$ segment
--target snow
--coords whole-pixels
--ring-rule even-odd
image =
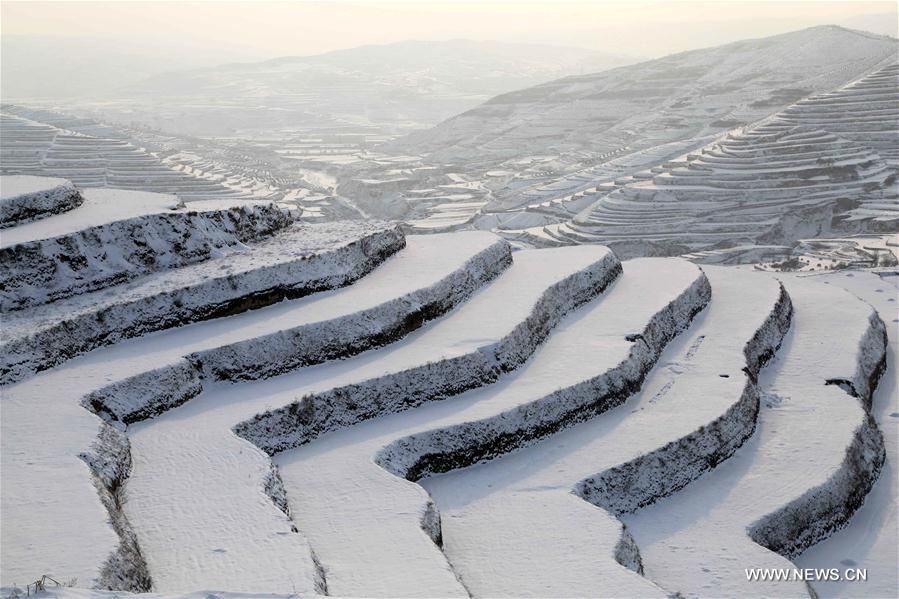
[[[807,550],[793,561],[800,567],[807,568],[857,567],[867,569],[868,581],[816,581],[813,585],[819,597],[890,597],[899,587],[899,572],[895,566],[899,561],[899,524],[896,519],[899,508],[899,466],[896,461],[899,457],[899,395],[896,369],[897,341],[897,303],[899,276],[879,276],[875,272],[836,272],[810,279],[843,288],[873,305],[885,321],[889,342],[887,353],[887,368],[873,398],[872,413],[884,436],[887,458],[877,482],[847,527]]]
[[[795,278],[784,281],[795,308],[793,325],[776,357],[759,379],[763,399],[756,432],[734,456],[684,490],[625,519],[643,555],[647,576],[671,592],[678,591],[689,597],[712,594],[730,596],[766,595],[795,596],[807,594],[804,582],[749,582],[743,568],[793,568],[786,558],[756,543],[753,538],[789,557],[843,525],[877,475],[884,454],[877,431],[872,428],[861,400],[851,397],[842,387],[825,382],[834,379],[846,380],[861,392],[884,349],[871,306],[836,288]]]
[[[411,238],[406,249],[351,287],[188,326],[143,337],[89,353],[28,380],[3,388],[2,459],[3,484],[0,490],[4,520],[17,525],[2,527],[2,585],[34,579],[45,571],[79,579],[81,585],[93,585],[102,580],[103,563],[118,552],[119,539],[111,526],[86,462],[78,457],[96,443],[102,422],[79,404],[86,395],[123,383],[127,389],[129,378],[159,368],[171,368],[188,352],[214,348],[284,328],[287,324],[362,310],[433,285],[472,289],[485,282],[468,270],[474,267],[501,269],[507,264],[508,246],[487,232],[461,235]],[[244,569],[236,569],[232,557],[240,553],[211,553],[216,546],[207,548],[220,567],[207,571],[208,579],[194,569],[191,581],[175,577],[168,582],[164,571],[154,572],[154,584],[161,590],[182,584],[190,587],[225,588],[253,588],[254,578]],[[313,592],[316,582],[310,554],[279,552],[277,564],[289,561],[297,592]],[[272,534],[290,529],[288,519],[269,510],[260,520]],[[267,547],[305,546],[299,534],[271,543]],[[194,487],[197,495],[189,497],[188,505],[203,499],[214,501],[202,488]],[[178,568],[198,557],[179,553]],[[223,526],[220,520],[204,531],[212,535]],[[377,311],[360,315],[377,324]],[[420,305],[412,300],[405,306],[413,314]],[[131,400],[137,405],[146,399],[139,394]],[[166,382],[166,372],[159,371],[158,381]],[[259,494],[263,494],[263,481],[257,481]],[[249,481],[243,491],[245,497],[253,483]],[[261,565],[257,576],[266,579]],[[481,255],[484,265],[472,261]]]
[[[436,503],[443,517],[444,550],[467,587],[479,596],[610,596],[618,594],[620,582],[609,571],[620,574],[615,554],[621,534],[621,522],[581,498],[609,509],[670,494],[708,469],[707,455],[725,457],[735,449],[724,442],[739,443],[753,431],[757,394],[751,379],[741,371],[752,355],[752,371],[758,370],[758,357],[776,347],[789,323],[789,303],[782,307],[779,284],[769,277],[713,268],[706,271],[713,289],[712,301],[686,332],[670,343],[640,390],[621,406],[532,446],[483,464],[427,479],[422,483]],[[629,468],[638,472],[629,480],[612,482],[613,492],[599,493],[601,473],[608,477]],[[661,589],[633,589],[636,595],[662,595]],[[654,471],[656,458],[666,465],[661,471]],[[697,436],[698,429],[708,429],[707,437]],[[540,513],[538,522],[524,515]],[[759,343],[755,333],[766,330]]]
[[[484,343],[510,331],[528,316],[547,287],[597,265],[608,272],[610,254],[603,248],[579,248],[552,255],[517,254],[517,261],[499,279],[447,318],[377,352],[368,352],[353,358],[304,369],[265,382],[213,387],[184,405],[131,429],[135,468],[127,487],[131,498],[125,510],[135,524],[144,554],[157,576],[157,588],[178,588],[174,581],[200,576],[192,567],[185,575],[182,562],[191,555],[196,567],[208,573],[210,584],[233,568],[227,556],[203,550],[214,546],[244,556],[255,550],[252,563],[265,563],[251,578],[243,568],[238,588],[281,589],[278,580],[293,570],[292,556],[267,550],[266,542],[277,533],[269,503],[258,503],[258,496],[219,474],[227,471],[237,480],[258,486],[272,464],[266,455],[230,431],[231,427],[259,410],[289,402],[311,392],[330,388],[337,382],[359,381],[389,368],[414,367],[441,358],[441,352],[476,352]],[[228,513],[240,513],[252,527],[244,527],[238,536],[227,530],[219,532],[214,523]],[[185,494],[186,485],[199,476],[204,480],[200,498]],[[494,324],[470,317],[503,313]],[[550,258],[567,257],[571,265],[560,268]],[[328,591],[341,593],[339,583],[331,578]],[[521,290],[519,303],[510,301],[511,290]],[[171,534],[178,534],[178,542],[172,547]],[[316,554],[322,559],[321,548],[315,547]],[[295,520],[300,515],[292,508]],[[229,549],[237,542],[239,549]]]
[[[437,439],[474,447],[504,426],[521,427],[520,442],[527,443],[536,434],[527,427],[547,418],[557,418],[587,408],[576,405],[580,397],[555,393],[560,387],[577,386],[599,375],[600,379],[628,356],[634,344],[624,340],[625,334],[641,331],[654,316],[663,315],[685,325],[692,310],[702,306],[704,278],[696,267],[681,261],[649,261],[627,265],[621,279],[597,299],[566,318],[526,364],[491,385],[388,417],[377,418],[327,435],[307,445],[276,456],[298,528],[310,539],[325,570],[331,592],[342,595],[391,596],[462,596],[466,594],[432,540],[436,535],[426,493],[421,487],[393,475],[372,462],[388,463],[386,445],[396,457],[388,464],[395,473],[400,467],[397,447],[415,449],[406,439],[428,439],[435,451],[440,447]],[[621,579],[642,589],[646,583],[623,568]],[[476,431],[466,425],[481,422],[493,427],[490,431]],[[433,438],[427,436],[438,429],[448,431]],[[583,331],[595,331],[585,340]],[[672,316],[670,303],[678,305]]]
[[[587,246],[514,252],[490,233],[409,236],[406,248],[348,287],[102,347],[3,390],[2,510],[16,527],[2,527],[2,586],[33,580],[42,573],[128,589],[151,590],[172,595],[223,588],[230,593],[328,593],[339,596],[662,596],[677,590],[692,595],[802,594],[803,584],[778,588],[745,582],[743,567],[793,566],[752,539],[792,556],[845,523],[876,475],[883,451],[863,409],[882,354],[882,327],[869,306],[837,287],[842,284],[877,301],[883,312],[895,307],[895,286],[871,273],[835,273],[820,277],[782,275],[796,308],[792,330],[758,381],[763,403],[755,433],[756,371],[777,346],[789,320],[789,303],[773,275],[741,269],[697,266],[680,259],[638,259],[620,264],[605,247]],[[860,541],[851,555],[825,542],[816,563],[828,567],[847,559],[888,578],[894,537],[888,527],[859,526],[858,517],[889,523],[895,515],[890,464],[870,498],[842,534]],[[303,251],[343,246],[338,227],[283,242]],[[377,336],[399,314],[433,317],[447,315],[422,325],[417,316],[385,339]],[[882,422],[892,410],[878,394],[873,407]],[[274,251],[258,257],[247,273],[273,262]],[[104,424],[85,407],[100,413],[117,428]],[[875,596],[890,580],[864,592]],[[318,266],[330,273],[340,261]]]
[[[0,229],[21,224],[75,208],[83,202],[83,198],[71,182],[64,179],[21,175],[0,176]],[[4,242],[0,238],[0,245]]]
[[[181,268],[155,273],[132,282],[76,296],[34,308],[6,314],[3,336],[2,380],[12,381],[100,346],[148,332],[218,315],[242,311],[241,302],[261,305],[352,282],[405,244],[400,232],[381,223],[341,223],[314,225],[295,225],[281,234],[237,252]]]
[[[0,177],[0,595],[45,573],[76,584],[185,599],[300,596],[897,596],[899,399],[896,366],[899,278],[896,272],[897,40],[828,26],[647,61],[605,73],[578,75],[497,97],[432,128],[403,135],[422,124],[411,113],[383,129],[384,114],[285,129],[250,123],[239,103],[228,109],[241,122],[225,139],[170,136],[6,104],[1,115],[5,173],[45,173],[69,178]],[[243,69],[194,73],[207,92],[234,88],[244,96],[275,88],[312,67],[302,61],[249,65],[267,72],[249,83]],[[744,568],[867,568],[868,582],[747,582]],[[518,246],[610,244],[515,251],[503,239],[483,232],[443,235],[453,229],[499,230]],[[176,107],[184,123],[216,106],[195,98]],[[422,91],[440,80],[427,67],[402,84]],[[257,102],[251,121],[266,111],[278,119],[290,112],[278,102]],[[108,598],[102,590],[54,589],[49,596]],[[337,112],[359,112],[359,95],[342,93]],[[166,194],[79,188],[118,184]],[[366,77],[387,91],[398,72]],[[135,107],[82,106],[87,111],[134,113]],[[406,221],[401,226],[367,220],[368,214]],[[638,255],[681,255],[683,259],[618,259]],[[874,266],[871,272],[814,270]],[[332,76],[344,67],[337,63],[317,69]],[[752,269],[722,267],[768,261]]]
[[[244,203],[233,206],[221,203],[217,208],[201,212],[186,210],[144,214],[47,238],[35,239],[0,248],[3,261],[0,271],[0,307],[7,311],[31,307],[117,284],[149,273],[203,261],[215,255],[241,248],[243,243],[260,240],[291,224],[292,215],[272,203]],[[82,206],[65,213],[8,230],[12,237],[50,234],[50,229],[38,229],[58,218],[69,218],[68,224],[52,232],[59,233],[69,226],[87,225],[79,214],[83,208],[88,212],[99,208],[95,203],[86,208]],[[118,191],[98,190],[114,196]]]
[[[31,195],[46,191],[61,186],[72,186],[68,180],[61,178],[29,176],[27,175],[9,175],[0,177],[0,202],[9,200],[21,195]]]
[[[180,206],[180,200],[174,195],[112,189],[86,189],[81,192],[84,197],[84,203],[75,209],[48,217],[39,221],[18,226],[3,232],[0,247],[5,248],[26,242],[52,238],[75,233],[87,228],[96,227],[122,220],[173,210]]]
[[[545,253],[526,251],[516,253],[512,267],[487,288],[446,318],[436,323],[412,344],[397,344],[377,358],[357,367],[353,372],[355,382],[304,396],[301,401],[260,415],[236,427],[237,433],[271,453],[302,444],[329,430],[346,426],[379,414],[408,409],[421,402],[451,395],[496,379],[504,372],[514,369],[532,353],[562,316],[606,287],[620,272],[620,264],[611,252],[601,247],[571,248]],[[297,411],[310,415],[302,423],[297,421]]]
[[[469,232],[453,237],[441,234],[432,243],[417,237],[407,238],[407,249],[360,284],[310,303],[291,320],[292,329],[274,320],[267,321],[257,340],[249,340],[198,353],[195,357],[206,373],[217,378],[256,378],[261,375],[270,376],[299,366],[347,356],[395,340],[429,320],[439,316],[468,299],[469,295],[495,277],[511,263],[510,249],[507,243],[488,233]],[[263,351],[264,358],[255,355],[259,349]]]
[[[297,533],[290,520],[264,491],[265,482],[271,471],[269,456],[231,435],[221,434],[227,427],[217,427],[214,420],[203,427],[178,421],[177,414],[174,419],[152,423],[147,427],[137,426],[131,431],[133,472],[127,484],[126,513],[138,532],[138,538],[149,569],[154,575],[154,589],[163,592],[180,592],[207,587],[242,592],[255,592],[293,589],[307,594],[320,584],[307,540]]]
[[[337,179],[332,175],[326,172],[306,169],[297,169],[302,179],[313,185],[317,189],[333,191],[337,189],[338,183]]]
[[[811,96],[790,105],[785,110],[715,138],[695,152],[655,165],[648,171],[633,173],[633,177],[621,177],[589,206],[558,230],[557,241],[585,243],[610,243],[621,236],[642,245],[642,253],[648,253],[653,242],[668,246],[668,253],[679,253],[750,241],[760,244],[790,244],[804,236],[826,236],[833,230],[850,232],[885,231],[899,209],[891,166],[894,157],[896,110],[883,100],[899,97],[895,64],[890,64],[832,92]],[[545,183],[533,192],[551,192],[553,183]],[[577,173],[555,180],[560,184]],[[702,136],[690,138],[697,143]]]
[[[253,592],[247,593],[222,591],[217,588],[181,593],[133,593],[118,591],[110,591],[79,588],[72,588],[65,586],[55,587],[51,582],[40,597],[56,599],[209,599],[213,598],[220,599],[296,599],[297,593],[293,592],[273,593]],[[24,584],[20,584],[19,587],[24,594]]]

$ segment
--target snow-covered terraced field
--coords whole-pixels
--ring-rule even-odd
[[[760,582],[726,574],[747,567],[791,567],[789,559],[841,527],[858,508],[880,472],[885,456],[882,435],[869,411],[873,386],[883,373],[887,337],[884,324],[869,305],[847,292],[804,280],[793,280],[787,285],[795,308],[794,326],[784,341],[783,352],[759,380],[763,398],[757,433],[741,452],[684,492],[627,519],[645,557],[648,573],[668,588],[675,588],[692,597],[717,592],[730,596],[753,594],[794,596],[805,592],[803,581]]]
[[[538,246],[578,243],[604,243],[626,254],[659,251],[666,254],[679,254],[723,244],[788,244],[804,237],[825,236],[838,232],[895,232],[899,226],[899,167],[897,163],[899,101],[899,66],[892,62],[839,89],[800,100],[784,110],[747,127],[741,127],[699,149],[653,167],[615,179],[613,185],[598,177],[597,199],[568,221],[525,230],[524,240]],[[575,198],[561,198],[561,204]]]
[[[0,228],[6,228],[42,218],[78,207],[84,200],[81,194],[70,181],[63,179],[56,179],[27,176],[9,176],[0,180]]]
[[[694,264],[678,257],[623,260],[601,244],[517,251],[491,232],[406,235],[394,225],[372,222],[297,223],[275,204],[228,207],[255,221],[243,227],[174,206],[172,197],[109,193],[103,222],[78,211],[100,209],[89,191],[81,205],[3,230],[4,249],[52,239],[86,239],[95,254],[118,257],[104,273],[126,273],[36,301],[32,287],[6,285],[3,342],[0,586],[24,585],[46,573],[81,587],[173,595],[195,592],[388,597],[437,596],[800,596],[819,584],[747,582],[743,568],[815,563],[848,552],[854,564],[888,578],[895,559],[895,430],[895,386],[887,339],[895,330],[895,269],[824,279]],[[180,238],[177,226],[161,227],[153,219],[162,213],[174,219],[208,218],[207,226],[192,225],[196,253]],[[881,580],[831,592],[873,597],[896,586]],[[146,238],[150,260],[126,261],[128,240]],[[53,271],[68,276],[61,253],[47,253]],[[28,264],[4,253],[2,267],[11,272]],[[862,535],[872,550],[845,546]],[[887,523],[875,532],[857,527],[872,521]],[[805,136],[791,127],[778,141]],[[41,196],[23,203],[47,210]]]
[[[3,388],[3,438],[15,449],[3,452],[3,512],[18,525],[3,528],[3,581],[27,580],[32,563],[41,563],[40,570],[68,571],[83,581],[105,587],[147,590],[150,581],[126,516],[121,511],[122,485],[132,464],[127,439],[87,410],[98,412],[108,420],[128,422],[163,411],[203,390],[200,373],[219,357],[225,359],[236,344],[244,343],[242,357],[256,356],[258,372],[234,375],[265,376],[273,362],[283,364],[285,344],[293,350],[291,358],[304,364],[356,353],[403,335],[449,309],[501,272],[509,263],[508,245],[489,233],[415,238],[393,259],[374,243],[370,256],[364,243],[361,251],[336,256],[326,267],[317,260],[306,260],[305,280],[316,274],[320,289],[347,284],[342,262],[356,269],[356,277],[385,260],[385,264],[362,282],[342,290],[275,304],[232,316],[145,337],[89,354],[60,368]],[[309,576],[295,582],[298,589],[308,591],[315,587],[311,557]],[[311,341],[297,345],[278,343],[277,337],[303,335]],[[264,252],[253,270],[265,270],[273,255]],[[39,428],[57,441],[50,445],[30,432]],[[334,225],[324,225],[320,243],[334,237]],[[342,232],[364,240],[357,227],[350,225]],[[32,490],[26,498],[15,490],[27,487]],[[39,482],[27,483],[37,467]],[[45,498],[35,505],[31,492]],[[317,226],[308,226],[307,233],[314,237]],[[239,279],[234,282],[236,288],[248,287]]]
[[[5,230],[0,245],[4,261],[2,265],[0,303],[3,309],[14,310],[36,306],[77,294],[100,289],[132,279],[137,276],[189,264],[241,248],[244,243],[258,241],[289,225],[293,219],[286,208],[267,202],[196,203],[187,208],[171,195],[108,189],[90,189],[83,191],[84,201],[70,210]]]
[[[425,485],[443,513],[445,549],[470,589],[485,595],[616,595],[621,583],[614,578],[621,525],[612,515],[627,512],[670,494],[725,459],[753,432],[759,399],[755,378],[762,363],[773,355],[789,325],[791,313],[789,298],[774,279],[755,275],[749,276],[723,269],[709,269],[714,299],[687,332],[667,349],[640,392],[626,406],[524,450],[480,466],[432,478]],[[548,515],[547,525],[556,528],[552,535],[530,528],[533,524],[520,515],[537,510]],[[479,543],[475,530],[494,529],[495,544]],[[585,551],[572,555],[569,548],[572,542],[583,546]],[[564,563],[566,576],[560,579],[551,574]],[[610,512],[594,510],[579,497]],[[529,468],[534,463],[553,464],[546,468]]]
[[[0,114],[0,172],[4,175],[29,175],[66,178],[82,188],[102,187],[175,194],[186,201],[199,200],[252,198],[255,194],[223,184],[220,179],[192,175],[171,167],[155,155],[123,138],[120,133],[93,122],[70,118],[48,111],[35,111],[12,105],[3,105]]]

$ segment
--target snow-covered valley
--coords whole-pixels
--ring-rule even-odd
[[[3,97],[0,103],[0,598],[176,599],[328,597],[896,597],[899,593],[899,70],[897,38],[830,24],[650,58],[535,43],[406,41],[186,70],[183,66],[77,97]]]
[[[376,88],[412,85],[421,78],[474,106],[473,96],[453,89],[467,80],[462,72],[424,74],[421,64],[448,52],[464,63],[465,74],[484,68],[484,93],[524,61],[519,86],[589,58],[577,52],[539,58],[539,46],[513,61],[509,49],[478,50],[478,45],[420,46],[423,56],[405,57],[402,45],[372,50],[399,62],[390,69],[362,52],[172,73],[125,92],[119,103],[75,101],[64,106],[44,101],[3,105],[0,120],[1,173],[65,177],[84,187],[110,187],[174,193],[183,200],[252,198],[295,204],[308,222],[370,217],[402,222],[408,232],[428,233],[458,230],[492,230],[519,246],[534,247],[601,242],[625,257],[713,252],[705,262],[785,262],[804,256],[791,247],[801,240],[897,232],[897,102],[896,39],[833,26],[822,26],[770,37],[696,50],[586,75],[570,76],[499,95],[440,123],[438,117],[421,117],[413,127],[396,124],[385,107],[367,109],[365,121],[344,118],[361,110],[353,93],[338,101],[314,99],[346,88],[330,80],[312,85],[307,92],[286,92],[321,70],[355,78],[364,66],[390,71]],[[223,121],[235,127],[194,135],[188,126]],[[335,113],[313,115],[280,105],[286,101]],[[742,250],[753,245],[771,247],[765,256]],[[174,120],[146,121],[141,117],[171,113]]]

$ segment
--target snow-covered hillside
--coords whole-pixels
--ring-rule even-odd
[[[530,229],[523,234],[539,244],[596,242],[631,247],[630,252],[661,245],[667,253],[682,253],[701,248],[757,244],[789,245],[802,238],[834,236],[843,233],[899,231],[899,167],[895,161],[899,144],[899,66],[892,63],[837,90],[807,98],[749,128],[738,128],[708,145],[671,161],[616,179],[613,184],[594,190],[593,202],[566,223]]]
[[[503,95],[431,129],[411,135],[400,142],[406,151],[421,152],[444,160],[486,162],[581,151],[594,153],[626,146],[635,149],[731,128],[752,122],[803,97],[837,87],[897,52],[895,39],[829,26],[687,52],[594,74],[570,77]]]
[[[96,255],[122,257],[109,272],[124,273],[35,302],[33,290],[7,285],[4,318],[0,485],[0,583],[4,596],[46,574],[77,587],[50,593],[78,598],[103,589],[179,596],[195,593],[313,596],[662,596],[846,594],[846,589],[817,581],[749,582],[743,568],[807,564],[868,569],[880,578],[852,584],[852,596],[883,596],[895,567],[895,384],[896,267],[819,276],[781,275],[660,257],[624,261],[601,244],[514,251],[490,231],[405,235],[397,226],[374,222],[298,223],[277,205],[253,204],[240,228],[212,216],[241,208],[171,209],[171,197],[108,192],[107,221],[83,218],[98,200],[87,193],[82,205],[1,230],[11,246],[72,238]],[[129,240],[148,238],[143,268],[125,259]],[[39,192],[17,202],[29,209],[56,212]],[[46,253],[53,271],[67,276],[67,254]],[[181,239],[177,222],[203,217],[192,226],[194,247]],[[4,254],[2,267],[13,272],[20,261]]]
[[[500,96],[430,129],[408,135],[380,148],[404,154],[386,173],[378,162],[342,178],[340,188],[373,214],[406,219],[416,231],[487,228],[531,246],[592,242],[607,243],[627,255],[674,255],[721,244],[788,244],[800,238],[863,231],[896,231],[895,152],[897,145],[895,39],[829,26],[687,52],[586,76],[570,77]]]
[[[119,131],[87,119],[76,119],[51,111],[39,111],[4,103],[0,109],[0,172],[4,175],[25,175],[67,178],[82,187],[103,187],[177,194],[184,200],[270,198],[272,189],[236,185],[221,173],[202,173],[184,172],[163,161],[156,155],[132,143]]]
[[[177,194],[183,200],[249,198],[288,202],[300,207],[307,222],[366,217],[403,221],[406,232],[429,233],[471,229],[491,230],[520,245],[534,247],[584,243],[604,243],[623,256],[703,254],[702,262],[797,261],[791,246],[801,240],[899,232],[896,39],[833,26],[821,26],[766,38],[741,41],[615,68],[587,51],[483,42],[412,42],[172,73],[123,92],[121,102],[76,103],[66,107],[4,105],[0,121],[0,173],[63,176],[83,187],[115,187]],[[596,70],[526,87],[531,82],[581,70]],[[406,135],[449,115],[444,123]]]

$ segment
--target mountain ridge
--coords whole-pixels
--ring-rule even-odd
[[[258,62],[244,62],[161,73],[118,89],[119,99],[129,102],[125,112],[129,121],[137,109],[136,121],[158,126],[153,113],[175,114],[178,119],[165,124],[173,130],[213,136],[231,133],[231,129],[316,126],[324,122],[394,127],[404,131],[427,127],[466,110],[498,94],[570,74],[598,70],[635,62],[635,58],[570,47],[469,40],[451,40],[443,42],[410,41],[358,47],[309,56],[285,56]],[[209,123],[209,104],[219,111],[217,123]],[[201,119],[208,124],[201,129],[196,123]]]

